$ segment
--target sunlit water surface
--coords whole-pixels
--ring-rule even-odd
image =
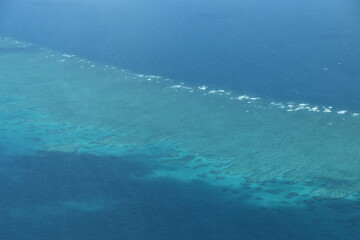
[[[283,103],[223,90],[182,84],[168,78],[138,74],[112,66],[102,64],[8,38],[1,38],[0,72],[1,166],[1,235],[6,239],[183,239],[201,238],[206,239],[290,239],[355,239],[359,234],[359,128],[359,116],[355,113],[324,106],[314,106],[303,103]]]
[[[262,239],[330,239],[353,240],[360,238],[360,98],[358,41],[360,34],[357,1],[224,1],[220,4],[216,1],[102,1],[83,0],[75,1],[43,1],[17,0],[0,2],[0,196],[0,239],[22,240],[145,239]]]

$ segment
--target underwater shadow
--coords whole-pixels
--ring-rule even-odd
[[[153,172],[151,157],[145,154],[122,156],[100,156],[88,154],[44,151],[31,156],[14,157],[11,161],[0,161],[0,235],[2,239],[36,239],[41,240],[50,239],[93,240],[103,239],[170,240],[207,239],[211,240],[228,239],[295,239],[357,239],[359,232],[360,214],[349,214],[348,210],[360,212],[359,202],[338,201],[339,215],[335,216],[327,204],[321,201],[310,204],[308,208],[279,206],[271,208],[247,204],[245,200],[249,197],[239,192],[226,192],[220,187],[213,186],[201,181],[183,182],[168,178],[145,178]]]

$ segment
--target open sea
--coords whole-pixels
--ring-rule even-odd
[[[360,1],[356,0],[74,0],[0,0],[0,240],[311,240],[359,240],[360,235]]]

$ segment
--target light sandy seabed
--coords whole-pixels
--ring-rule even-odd
[[[216,164],[221,176],[231,179],[233,175],[242,176],[248,184],[280,181],[312,186],[312,194],[320,198],[357,197],[360,191],[360,119],[349,113],[339,114],[335,112],[297,111],[287,111],[278,107],[269,100],[253,100],[223,91],[211,91],[200,86],[187,87],[162,77],[141,75],[117,68],[83,60],[69,54],[63,54],[9,39],[1,38],[0,43],[0,97],[10,97],[19,99],[11,108],[28,108],[46,116],[47,121],[70,123],[75,126],[112,130],[112,135],[96,139],[97,144],[122,144],[135,147],[163,143],[187,154],[187,160],[174,153],[176,157],[169,160],[187,164],[198,159]],[[77,142],[66,146],[60,144],[47,149],[67,152],[78,151]]]

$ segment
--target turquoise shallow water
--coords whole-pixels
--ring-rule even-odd
[[[5,239],[240,239],[356,239],[359,235],[359,142],[359,118],[356,112],[303,102],[283,103],[220,89],[210,89],[205,86],[190,86],[158,76],[147,76],[36,46],[8,38],[1,38],[0,69],[1,169],[1,228],[0,233]]]

